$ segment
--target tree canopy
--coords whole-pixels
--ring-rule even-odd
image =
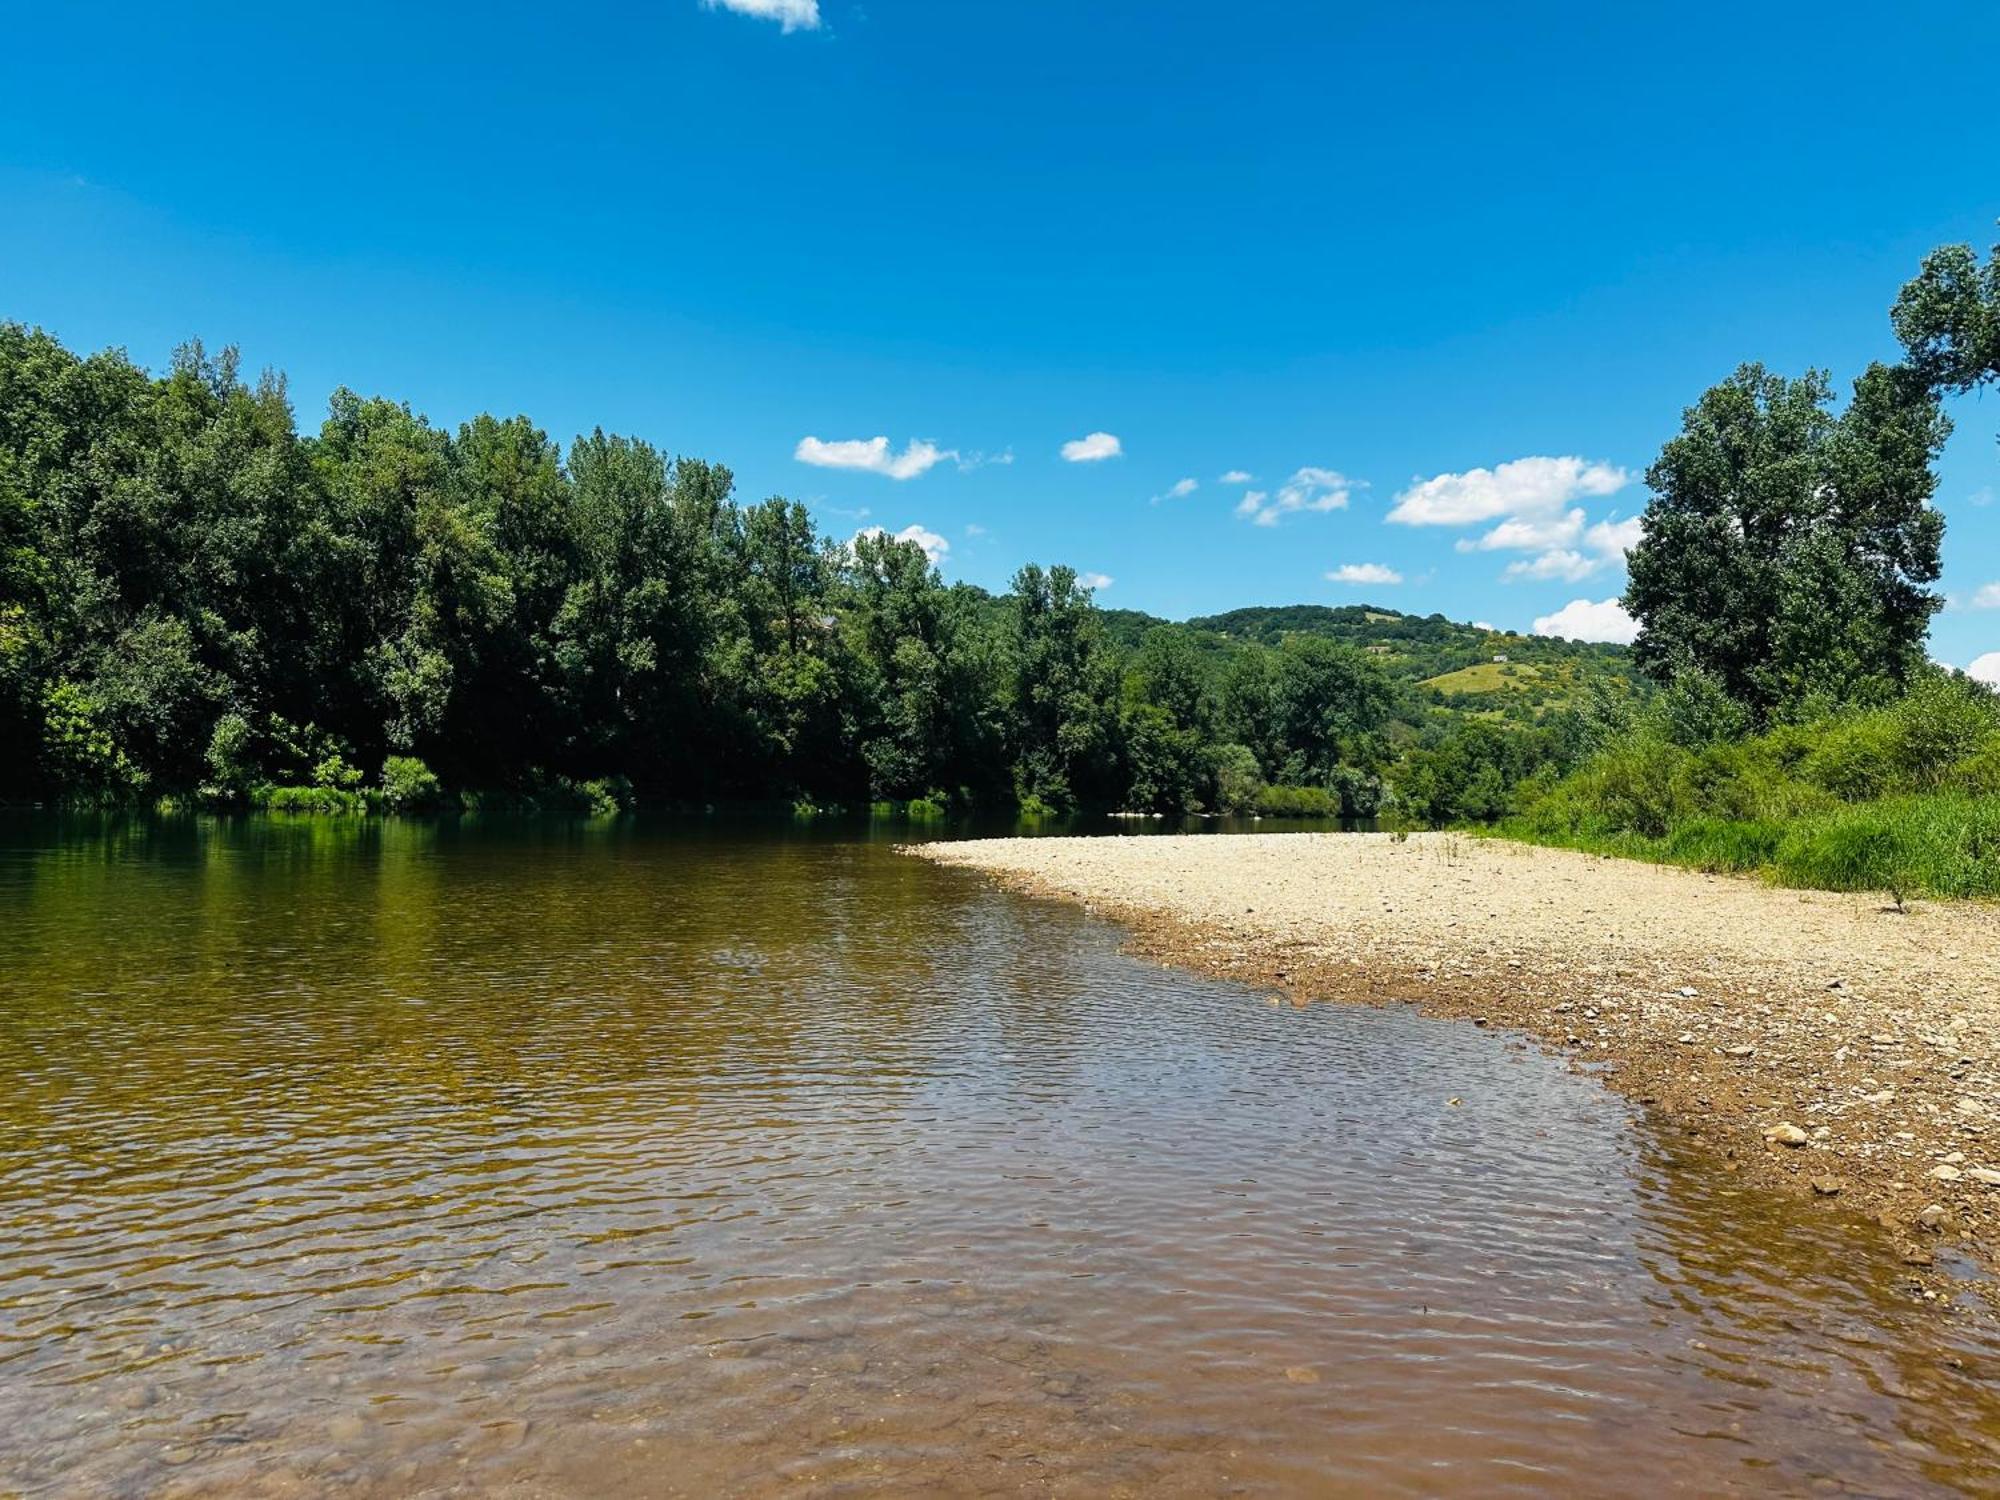
[[[1962,393],[1991,380],[2000,380],[2000,246],[1995,247],[1982,268],[1971,245],[1943,246],[1925,258],[1918,275],[1903,287],[1891,313],[1894,330],[1906,348],[1908,363],[1917,377],[1935,390]]]
[[[1950,429],[1931,389],[1905,369],[1874,364],[1856,381],[1849,404],[1836,415],[1829,380],[1819,371],[1794,380],[1749,363],[1702,396],[1646,475],[1653,496],[1644,515],[1642,539],[1629,555],[1626,606],[1641,625],[1633,653],[1642,668],[1663,681],[1691,668],[1714,674],[1728,693],[1761,717],[1808,699],[1862,700],[1895,691],[1919,664],[1929,619],[1943,601],[1929,586],[1939,577],[1944,518],[1928,504],[1937,484],[1932,465]]]
[[[395,401],[337,390],[316,433],[300,433],[281,378],[243,379],[235,354],[188,346],[155,378],[116,351],[80,358],[44,332],[0,324],[0,730],[10,794],[107,801],[168,796],[241,803],[277,786],[349,792],[365,782],[403,799],[447,789],[538,798],[576,783],[616,780],[663,802],[934,800],[973,805],[1189,811],[1248,806],[1268,781],[1308,782],[1329,812],[1365,805],[1340,790],[1378,782],[1395,750],[1376,732],[1393,710],[1423,718],[1376,662],[1351,646],[1303,636],[1267,646],[1172,628],[1121,645],[1072,568],[1025,566],[1004,599],[943,581],[917,545],[869,532],[842,542],[819,534],[806,507],[782,496],[740,505],[728,469],[597,429],[561,447],[527,417],[480,415],[449,432]],[[1255,703],[1220,687],[1223,663],[1271,685]]]

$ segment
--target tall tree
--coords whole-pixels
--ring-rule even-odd
[[[1030,563],[1013,578],[1013,708],[1017,794],[1061,809],[1115,805],[1124,789],[1117,703],[1118,673],[1103,642],[1089,592],[1069,566],[1046,569]]]
[[[1927,256],[1918,275],[1902,288],[1891,314],[1893,328],[1907,350],[1910,368],[1933,389],[1942,392],[1964,392],[1986,382],[2000,380],[2000,246],[1995,246],[1982,268],[1971,245],[1944,246]]]
[[[968,589],[947,589],[919,545],[876,531],[857,536],[849,547],[842,611],[856,673],[852,693],[872,799],[905,799],[936,792],[991,799],[997,791],[998,749],[992,652],[981,634]]]
[[[1169,813],[1186,813],[1214,807],[1216,800],[1216,759],[1211,753],[1213,705],[1203,667],[1185,628],[1161,625],[1148,631],[1127,676],[1123,731],[1130,780],[1128,800],[1133,808]]]
[[[575,571],[551,627],[565,695],[565,725],[572,752],[587,772],[638,771],[652,760],[650,738],[663,724],[663,688],[667,679],[689,668],[683,612],[689,601],[686,570],[677,554],[667,463],[651,445],[597,431],[572,443],[567,465],[573,489]]]
[[[1287,636],[1278,653],[1276,697],[1286,747],[1285,780],[1301,784],[1326,785],[1340,766],[1363,758],[1363,739],[1378,730],[1395,706],[1394,690],[1379,667],[1355,647],[1314,636]]]
[[[1664,681],[1687,665],[1707,670],[1759,717],[1815,694],[1854,699],[1893,690],[1922,662],[1922,640],[1941,599],[1926,587],[1939,577],[1943,517],[1928,505],[1937,481],[1932,466],[1950,428],[1933,395],[1907,371],[1875,364],[1858,379],[1848,408],[1835,416],[1824,372],[1791,380],[1751,363],[1703,395],[1647,474],[1653,497],[1643,517],[1643,538],[1629,555],[1625,605],[1641,624],[1634,655],[1645,670]]]

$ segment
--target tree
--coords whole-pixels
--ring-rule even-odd
[[[34,505],[16,477],[17,464],[10,453],[0,449],[0,764],[26,768],[33,764],[42,718],[40,698],[41,660],[40,622],[45,606],[42,597],[43,559],[35,545],[36,517]]]
[[[667,462],[651,445],[597,431],[572,443],[567,464],[572,490],[575,568],[551,627],[565,698],[564,719],[571,750],[591,774],[638,769],[650,758],[652,732],[663,727],[662,683],[684,665],[682,611],[688,599],[676,550]]]
[[[1927,256],[1918,275],[1903,287],[1891,312],[1892,326],[1907,351],[1910,369],[1935,392],[1966,392],[1987,381],[2000,380],[2000,246],[1995,246],[1982,268],[1971,245],[1944,246]]]
[[[1128,805],[1134,809],[1171,813],[1192,813],[1216,805],[1217,762],[1211,748],[1213,711],[1204,671],[1186,629],[1162,625],[1147,632],[1128,676],[1122,728],[1129,771]]]
[[[1943,517],[1928,505],[1937,481],[1931,466],[1950,428],[1933,395],[1907,371],[1875,364],[1857,380],[1847,409],[1835,416],[1827,377],[1817,370],[1793,381],[1751,363],[1703,395],[1646,475],[1654,495],[1643,517],[1643,538],[1629,555],[1625,606],[1641,623],[1633,654],[1644,670],[1664,682],[1686,667],[1706,669],[1759,718],[1811,697],[1863,698],[1894,690],[1920,664],[1928,620],[1942,602],[1927,586],[1939,577]]]
[[[1117,673],[1103,645],[1090,594],[1070,567],[1060,565],[1047,570],[1030,563],[1013,578],[1013,706],[1017,795],[1060,809],[1112,806],[1125,790],[1116,704]]]
[[[937,793],[989,800],[999,791],[999,744],[992,651],[981,635],[968,590],[946,588],[920,545],[875,531],[857,535],[848,549],[841,600],[843,620],[855,669],[854,703],[871,799],[905,800]]]
[[[1278,653],[1276,697],[1287,755],[1283,778],[1298,784],[1327,785],[1343,761],[1361,758],[1359,741],[1375,732],[1388,717],[1395,703],[1394,689],[1379,668],[1357,648],[1314,636],[1287,636]]]
[[[1223,672],[1221,714],[1223,729],[1232,741],[1250,749],[1257,761],[1263,779],[1283,776],[1286,753],[1285,729],[1278,693],[1277,653],[1263,645],[1251,644],[1240,648],[1229,660]]]

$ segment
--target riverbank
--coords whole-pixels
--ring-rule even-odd
[[[1600,1066],[1613,1085],[1713,1151],[1720,1167],[1765,1190],[1790,1190],[1835,1212],[1863,1212],[1889,1230],[1914,1276],[1961,1253],[1993,1266],[2000,1243],[2000,905],[1922,901],[1898,912],[1880,897],[1777,889],[1751,880],[1452,834],[1262,834],[1245,836],[995,840],[912,845],[923,858],[982,871],[1027,894],[1073,900],[1130,924],[1137,953],[1216,975],[1279,988],[1299,1004],[1322,998],[1400,1004],[1525,1032]]]

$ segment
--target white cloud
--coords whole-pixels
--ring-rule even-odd
[[[1643,523],[1641,517],[1635,516],[1622,520],[1607,520],[1591,526],[1586,534],[1586,544],[1601,557],[1620,559],[1640,542],[1643,535]]]
[[[1111,576],[1100,572],[1086,572],[1078,575],[1078,582],[1082,587],[1094,591],[1109,589],[1115,581]]]
[[[1560,515],[1511,517],[1476,540],[1460,540],[1456,545],[1458,551],[1514,550],[1538,552],[1534,558],[1510,563],[1502,575],[1507,581],[1560,579],[1576,583],[1608,566],[1622,566],[1626,552],[1641,539],[1640,518],[1601,521],[1584,529],[1585,512],[1572,508]]]
[[[1496,630],[1495,626],[1489,622],[1481,621],[1474,621],[1473,628],[1484,631],[1492,632]]]
[[[1123,455],[1122,444],[1117,436],[1101,431],[1095,431],[1082,438],[1065,442],[1061,448],[1061,455],[1065,461],[1075,463],[1099,461]]]
[[[1254,476],[1248,472],[1240,469],[1232,469],[1219,476],[1218,483],[1230,485],[1248,484],[1254,480]]]
[[[1172,485],[1163,494],[1152,496],[1151,503],[1157,504],[1164,500],[1171,500],[1184,498],[1194,493],[1199,488],[1197,480],[1191,477],[1184,477]]]
[[[1975,592],[1970,602],[1971,607],[1975,609],[2000,609],[2000,581],[1985,584]]]
[[[1972,661],[1966,668],[1967,675],[1976,680],[2000,689],[2000,651],[1986,653]]]
[[[1375,563],[1344,564],[1324,574],[1328,581],[1352,585],[1395,585],[1403,582],[1403,574],[1384,565]]]
[[[987,534],[987,528],[979,523],[967,523],[964,529],[967,536],[972,537],[979,537]]]
[[[893,534],[893,540],[900,542],[911,542],[919,546],[931,564],[940,565],[950,550],[950,543],[946,538],[917,524],[912,524]],[[855,537],[889,535],[882,526],[864,527]]]
[[[1503,463],[1492,469],[1480,468],[1418,480],[1400,494],[1386,519],[1399,524],[1463,526],[1508,516],[1543,515],[1560,510],[1579,499],[1610,495],[1629,483],[1630,476],[1622,468],[1573,456],[1555,457],[1534,456]]]
[[[1990,507],[1995,502],[1995,490],[1989,485],[1972,492],[1968,497],[1969,502],[1972,506],[1980,508]]]
[[[819,467],[874,472],[900,481],[920,476],[941,461],[958,458],[955,451],[940,449],[927,440],[911,440],[900,454],[891,454],[888,437],[884,436],[863,440],[823,441],[812,435],[799,440],[794,456],[797,461]]]
[[[1522,551],[1543,551],[1573,546],[1583,533],[1586,513],[1580,509],[1572,509],[1559,515],[1510,517],[1479,538],[1461,540],[1455,545],[1460,552],[1503,550]]]
[[[1297,470],[1272,499],[1261,491],[1248,491],[1235,509],[1236,515],[1252,519],[1259,526],[1275,526],[1283,515],[1296,512],[1328,512],[1347,508],[1353,491],[1360,484],[1333,470],[1309,466]]]
[[[1552,614],[1536,618],[1533,623],[1533,633],[1538,636],[1624,644],[1631,644],[1638,632],[1637,624],[1615,597],[1595,603],[1586,598],[1574,600]]]
[[[1588,557],[1572,549],[1552,549],[1533,558],[1513,562],[1504,570],[1503,577],[1507,581],[1559,579],[1568,582],[1576,582],[1593,575],[1603,564],[1603,559]]]
[[[821,23],[817,0],[704,0],[705,9],[721,8],[742,15],[779,22],[784,32],[817,29]]]
[[[1008,466],[1015,462],[1015,454],[1009,449],[998,453],[975,452],[949,455],[955,457],[960,472],[970,472],[986,466]]]

